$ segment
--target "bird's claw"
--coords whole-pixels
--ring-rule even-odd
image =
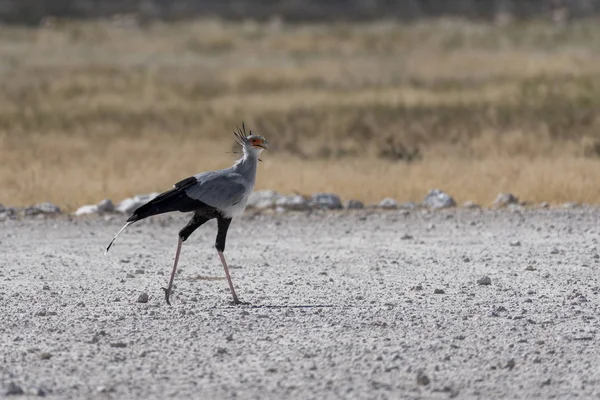
[[[165,299],[168,305],[171,306],[170,299],[171,290],[163,287],[161,288],[165,293]]]

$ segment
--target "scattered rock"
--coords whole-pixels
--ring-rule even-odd
[[[491,285],[491,278],[488,276],[483,276],[477,280],[477,283],[480,285]]]
[[[44,202],[37,205],[35,205],[25,208],[22,212],[24,216],[32,216],[42,214],[50,215],[54,214],[58,214],[61,212],[59,207],[53,204],[48,202]]]
[[[515,204],[509,204],[506,208],[511,211],[521,211],[525,209],[524,205],[517,203],[513,203]]]
[[[418,370],[416,379],[417,385],[424,386],[428,385],[430,383],[430,379],[429,378],[426,374],[421,371],[419,371]]]
[[[493,204],[496,207],[506,207],[511,204],[518,204],[518,198],[512,194],[510,193],[499,193],[495,200]]]
[[[110,343],[110,347],[115,348],[126,348],[127,346],[127,344],[123,342],[113,342],[115,343]]]
[[[547,386],[549,386],[551,383],[551,378],[549,378],[547,379],[541,383],[541,385],[542,387]]]
[[[105,199],[94,205],[85,205],[80,207],[75,211],[74,215],[77,216],[87,215],[94,214],[100,214],[113,212],[115,211],[115,207],[113,203],[110,199]]]
[[[4,392],[5,396],[10,396],[23,395],[24,393],[23,389],[18,385],[13,382],[11,382],[5,387]]]
[[[506,368],[510,370],[511,370],[515,367],[516,363],[514,359],[509,359],[505,367]]]
[[[263,210],[266,209],[274,208],[276,203],[280,196],[278,193],[272,190],[259,190],[261,191],[256,191],[251,194],[247,203],[247,207],[251,209]]]
[[[222,347],[218,347],[216,353],[218,355],[228,354],[228,353],[227,349]]]
[[[316,207],[324,209],[341,209],[343,208],[341,200],[339,196],[335,194],[331,193],[316,193],[312,195],[312,202]]]
[[[456,206],[456,202],[452,197],[438,189],[432,189],[426,196],[422,202],[422,206],[433,209],[439,209],[452,207]]]
[[[543,202],[539,204],[539,207],[542,208],[549,208],[549,206],[550,206],[548,202]]]
[[[412,210],[416,208],[417,208],[417,204],[416,204],[413,202],[406,202],[401,204],[400,205],[399,203],[398,208],[405,210]]]
[[[17,211],[15,208],[7,207],[2,206],[2,208],[0,211],[0,221],[10,219],[16,219],[17,217]]]
[[[580,206],[580,204],[575,202],[569,202],[562,204],[562,208],[569,209],[579,208]]]
[[[556,255],[554,254],[558,254],[561,252],[556,248],[552,248],[550,252],[550,254]]]
[[[508,244],[510,244],[510,246],[517,247],[521,246],[521,242],[517,240],[518,241],[512,241]]]
[[[226,336],[226,340],[229,341],[233,341],[233,334],[230,334]]]
[[[74,215],[77,216],[88,215],[93,214],[97,214],[99,210],[97,206],[95,205],[85,205],[80,207],[75,211]]]
[[[285,210],[294,211],[305,211],[310,209],[309,203],[303,196],[299,195],[292,195],[290,196],[281,196],[276,200],[275,204],[277,208],[281,208]]]
[[[109,199],[104,199],[99,202],[96,206],[99,212],[107,213],[114,212],[115,210],[115,206],[113,202]]]
[[[154,192],[149,194],[139,195],[133,196],[135,197],[125,199],[120,202],[116,208],[116,211],[125,214],[129,214],[136,210],[139,207],[145,204],[156,197],[159,193]]]
[[[472,201],[467,201],[463,203],[463,207],[469,209],[480,209],[481,207],[481,206],[477,204]]]
[[[405,234],[399,239],[404,240],[409,240],[413,239],[413,236],[408,234]]]
[[[438,288],[434,290],[434,294],[445,294],[445,291],[442,289]]]
[[[384,199],[376,206],[383,209],[397,209],[399,206],[398,202],[394,199],[389,197]]]
[[[40,354],[40,359],[45,360],[49,360],[52,356],[52,354],[47,352],[44,352]]]
[[[528,265],[525,269],[525,271],[536,271],[536,268],[531,265]]]
[[[147,303],[149,299],[149,295],[148,294],[144,292],[145,293],[140,294],[137,300],[138,303]]]
[[[424,289],[423,288],[422,285],[418,284],[418,285],[412,287],[411,290],[419,291]]]
[[[346,208],[349,209],[362,209],[365,207],[364,203],[358,200],[349,200],[346,205]]]

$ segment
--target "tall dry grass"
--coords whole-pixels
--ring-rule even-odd
[[[228,166],[233,158],[231,130],[242,121],[268,138],[271,147],[261,166],[257,187],[308,193],[319,190],[334,190],[343,196],[375,201],[390,195],[402,200],[419,200],[431,187],[440,187],[461,199],[490,204],[498,191],[511,191],[528,201],[600,203],[600,116],[600,24],[596,21],[583,21],[563,26],[537,22],[501,26],[453,20],[443,20],[404,25],[394,23],[286,25],[279,23],[227,23],[215,20],[145,26],[124,20],[80,23],[56,21],[41,29],[0,27],[0,203],[20,205],[49,200],[69,209],[107,197],[117,199],[137,193],[164,190],[178,179],[203,170]],[[408,163],[403,151],[420,155]]]

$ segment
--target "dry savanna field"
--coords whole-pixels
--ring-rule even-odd
[[[231,130],[242,123],[268,138],[270,148],[260,167],[257,188],[271,188],[285,193],[327,191],[373,203],[389,195],[401,201],[419,200],[434,186],[451,193],[459,202],[472,200],[488,206],[499,191],[511,191],[525,201],[600,203],[600,24],[593,20],[560,25],[536,21],[498,25],[457,20],[439,20],[407,24],[387,22],[290,25],[276,20],[264,23],[203,20],[173,23],[140,24],[133,18],[116,18],[109,21],[83,22],[47,21],[40,29],[0,26],[0,203],[17,207],[48,200],[68,209],[108,197],[117,200],[135,194],[168,189],[173,182],[200,171],[229,166],[234,158]]]

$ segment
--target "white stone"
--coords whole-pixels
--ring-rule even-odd
[[[511,193],[499,193],[495,200],[493,204],[496,207],[505,207],[511,204],[515,204],[518,203],[518,198]]]
[[[126,198],[119,203],[116,208],[116,211],[125,214],[130,214],[134,211],[139,207],[146,203],[145,201],[141,201],[137,200],[134,198]]]
[[[388,197],[382,200],[378,205],[379,208],[388,209],[397,209],[399,206],[398,202],[395,199]]]
[[[463,207],[469,209],[477,209],[481,208],[480,205],[479,205],[472,201],[467,201],[463,203]]]
[[[445,193],[438,189],[432,189],[426,196],[422,202],[423,206],[428,208],[435,209],[447,208],[456,206],[455,200],[449,195]]]
[[[568,202],[563,204],[562,203],[562,208],[571,209],[575,208],[579,208],[580,206],[580,204],[575,202]]]
[[[57,214],[61,212],[59,207],[53,204],[48,202],[44,202],[37,205],[32,206],[28,207],[23,210],[23,215],[29,216],[41,214]]]
[[[299,195],[293,195],[289,196],[280,196],[277,200],[275,204],[278,209],[281,208],[292,211],[305,211],[310,209],[309,203],[303,196]]]
[[[412,210],[417,208],[417,205],[413,202],[406,202],[401,204],[400,205],[399,203],[398,208],[405,210]]]
[[[93,214],[97,214],[99,210],[97,205],[85,205],[80,207],[75,211],[74,215],[79,216]]]
[[[133,212],[138,208],[147,203],[160,194],[157,192],[152,192],[154,193],[137,195],[131,198],[123,199],[117,206],[115,211],[126,214],[129,214]]]
[[[341,209],[343,208],[341,200],[339,196],[335,194],[331,193],[316,193],[312,195],[312,204],[318,208],[327,209]]]

